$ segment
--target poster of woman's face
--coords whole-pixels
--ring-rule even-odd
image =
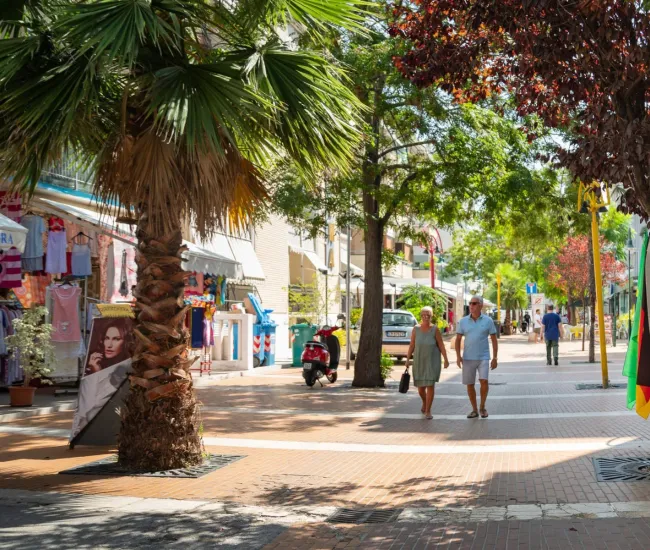
[[[114,365],[132,357],[133,351],[133,319],[127,318],[94,318],[92,327],[90,341],[86,358],[84,373],[87,376]]]

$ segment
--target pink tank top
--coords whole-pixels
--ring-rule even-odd
[[[81,288],[74,286],[68,288],[60,287],[55,287],[52,289],[54,302],[53,313],[53,330],[51,340],[57,342],[76,342],[81,340],[80,324],[79,319],[79,299],[81,292]]]

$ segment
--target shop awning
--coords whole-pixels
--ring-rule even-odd
[[[365,289],[365,285],[363,281],[357,278],[350,280],[350,288],[351,292],[363,291]],[[390,284],[384,283],[383,288],[383,295],[392,295],[397,294],[397,289]],[[340,284],[341,291],[346,291],[346,282],[344,278]]]
[[[8,217],[4,215],[0,214],[0,250],[4,250],[9,248],[14,247],[21,253],[24,252],[27,238],[28,229],[19,224]]]
[[[125,224],[118,224],[113,216],[103,214],[90,210],[39,197],[33,197],[31,204],[36,207],[72,222],[89,228],[131,245],[135,245],[136,237],[134,232],[135,228]],[[240,279],[242,275],[242,264],[237,260],[212,251],[188,241],[182,241],[189,249],[184,255],[185,260],[182,265],[185,270],[222,275],[234,279]],[[224,250],[231,251],[230,246],[226,242]]]
[[[329,271],[325,263],[319,257],[315,252],[307,250],[295,245],[289,244],[289,249],[290,253],[300,254],[308,260],[312,265],[316,271],[320,271],[325,270]]]
[[[351,277],[363,277],[364,275],[364,270],[358,267],[351,263],[350,265],[350,269]],[[345,259],[341,258],[340,262],[342,267],[340,271],[345,272],[347,269],[347,264]]]
[[[265,280],[265,275],[254,248],[252,242],[247,240],[231,237],[227,237],[236,261],[241,263],[244,279],[257,280]]]
[[[188,251],[184,255],[185,261],[181,264],[184,270],[225,276],[230,279],[241,279],[243,275],[242,264],[236,261],[220,255],[214,252],[205,249],[195,244],[188,241],[182,241],[188,247]]]

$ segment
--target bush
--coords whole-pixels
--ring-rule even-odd
[[[381,374],[382,380],[385,380],[390,377],[394,363],[394,361],[390,355],[386,352],[382,352],[382,355],[380,360],[380,364]]]
[[[349,323],[350,322],[351,326],[358,326],[359,323],[362,317],[363,312],[363,308],[352,308],[351,310]]]

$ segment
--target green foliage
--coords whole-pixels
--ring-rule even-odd
[[[393,359],[387,352],[382,352],[380,363],[381,376],[383,380],[385,380],[390,377],[394,363]]]
[[[351,309],[350,318],[350,322],[351,326],[358,326],[363,314],[363,309],[361,308],[353,308]]]
[[[617,260],[622,261],[626,259],[626,247],[631,220],[631,216],[620,212],[615,208],[611,207],[604,213],[600,215],[599,226],[600,234],[605,237],[606,241],[611,247]]]
[[[446,296],[438,291],[426,286],[414,285],[409,285],[404,287],[402,295],[398,300],[398,307],[411,312],[419,321],[421,309],[427,306],[432,307],[433,311],[433,318],[432,322],[435,324],[442,320],[443,314],[446,310],[448,301]]]
[[[288,289],[288,298],[291,315],[297,317],[302,322],[308,322],[312,324],[319,324],[324,318],[327,306],[324,282],[319,281],[318,275],[314,275],[312,281],[308,283],[299,283],[291,285]],[[337,289],[330,286],[329,291],[329,304],[336,300]]]
[[[525,307],[528,303],[528,298],[525,287],[527,281],[524,273],[511,264],[498,264],[490,279],[490,284],[487,291],[487,296],[490,301],[497,303],[497,293],[496,274],[501,273],[501,308],[505,310],[519,309]]]
[[[44,317],[47,312],[45,307],[35,307],[25,311],[22,318],[14,319],[12,323],[16,333],[5,338],[9,353],[19,353],[20,363],[25,375],[25,385],[28,385],[31,379],[42,379],[50,374],[55,360],[54,347],[51,341],[52,325],[44,322]],[[49,383],[48,379],[42,382]]]

